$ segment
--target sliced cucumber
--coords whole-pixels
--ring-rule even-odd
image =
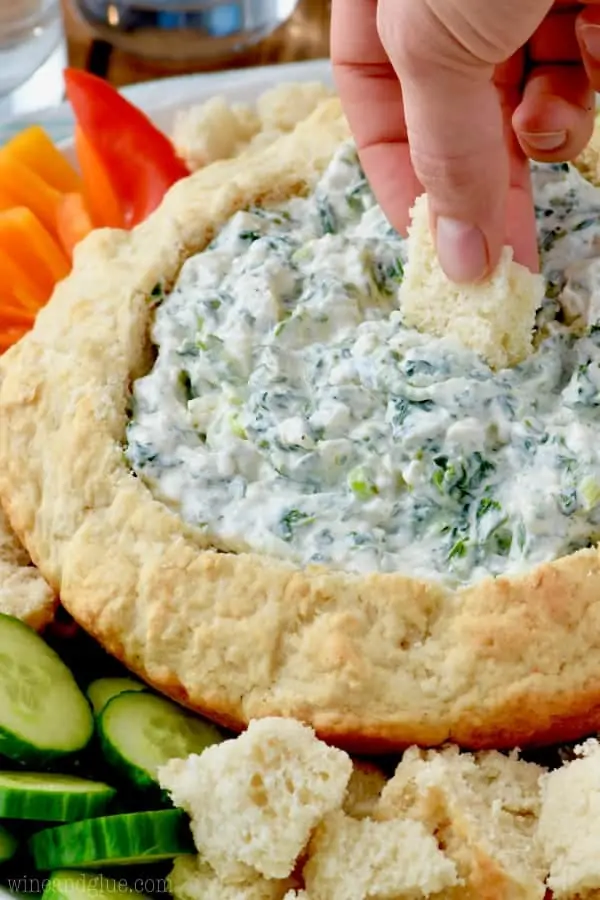
[[[91,817],[105,812],[116,793],[114,788],[102,782],[92,781],[75,776],[40,773],[0,771],[0,818],[22,819],[55,822],[67,822]]]
[[[98,720],[98,729],[104,754],[108,762],[119,768],[130,780],[140,787],[157,786],[157,769],[173,758],[184,758],[193,753],[200,754],[207,746],[224,741],[224,737],[216,727],[193,715],[166,699],[151,693],[121,693],[108,702]]]
[[[102,710],[110,700],[121,693],[147,690],[146,686],[142,683],[126,677],[108,677],[98,679],[92,682],[88,687],[86,693],[95,714],[99,715]]]
[[[58,656],[34,630],[11,616],[0,614],[0,754],[22,762],[44,764],[53,758],[77,752],[87,745],[93,733],[93,717],[88,702],[78,687],[71,673]]]
[[[95,868],[144,864],[160,861],[195,852],[187,816],[180,810],[171,810],[133,813],[88,819],[39,831],[30,838],[29,845],[36,869],[43,871],[68,868]]]
[[[83,871],[69,870],[59,870],[52,873],[47,881],[41,900],[90,900],[94,898],[98,900],[114,900],[115,896],[122,896],[130,899],[145,900],[146,895],[128,888],[124,884],[122,880],[117,881],[104,875],[98,875]]]
[[[19,843],[15,836],[14,836],[4,827],[0,825],[0,863],[4,863],[13,858],[17,850]]]

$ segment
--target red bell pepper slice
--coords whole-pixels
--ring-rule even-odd
[[[140,223],[158,207],[167,191],[175,182],[189,175],[189,169],[178,157],[170,140],[158,130],[146,115],[127,100],[113,87],[102,79],[83,71],[68,68],[64,74],[67,95],[72,107],[79,127],[93,147],[111,182],[115,193],[122,203],[126,226],[131,227]]]

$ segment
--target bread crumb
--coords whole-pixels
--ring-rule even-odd
[[[386,777],[382,771],[375,765],[367,762],[355,761],[353,771],[349,781],[343,806],[343,810],[350,816],[358,819],[371,816],[376,808],[382,791],[387,781]]]
[[[192,755],[185,760],[172,760],[158,772],[161,786],[168,791],[175,805],[185,810],[191,818],[192,832],[198,851],[222,879],[247,881],[258,873],[266,878],[281,879],[291,874],[315,827],[329,811],[341,808],[353,766],[346,753],[328,746],[317,738],[311,728],[291,719],[267,718],[252,722],[240,737],[207,748],[201,755]]]
[[[290,880],[270,880],[257,876],[249,881],[229,883],[220,879],[210,865],[198,856],[183,856],[176,859],[168,879],[169,892],[175,900],[281,900],[290,893]]]
[[[310,845],[308,862],[302,871],[309,896],[325,900],[388,900],[431,895],[456,884],[457,877],[455,864],[443,854],[434,838],[419,821],[398,819],[377,822],[370,819],[354,820],[340,810],[329,814],[318,827]]]
[[[536,311],[541,304],[545,293],[544,279],[513,261],[512,248],[505,247],[496,270],[486,282],[474,285],[456,285],[446,277],[437,259],[429,222],[427,197],[424,193],[418,198],[412,211],[408,242],[408,258],[399,295],[400,306],[406,326],[440,337],[451,336],[483,357],[493,369],[502,369],[522,362],[532,350],[532,339]]]
[[[383,790],[376,817],[383,819],[409,815],[421,822],[436,836],[447,854],[455,863],[463,886],[449,891],[444,900],[485,896],[491,900],[540,900],[545,896],[544,879],[547,871],[534,841],[540,806],[539,779],[545,770],[536,765],[492,751],[476,754],[462,754],[454,746],[441,751],[421,751],[414,747],[406,752],[394,775]]]
[[[585,900],[600,895],[600,745],[597,740],[590,740],[576,749],[578,757],[561,768],[542,776],[540,783],[542,801],[537,838],[550,873],[547,882],[556,900],[575,897]]]

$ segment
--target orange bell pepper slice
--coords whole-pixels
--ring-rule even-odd
[[[5,329],[0,326],[0,355],[7,350],[25,335],[30,329],[30,327],[9,327]]]
[[[65,73],[66,92],[74,112],[78,127],[94,150],[97,162],[102,168],[112,187],[113,194],[119,199],[126,227],[134,226],[144,220],[161,202],[165,194],[172,185],[189,174],[187,167],[178,157],[170,140],[156,128],[147,116],[127,100],[114,88],[103,80],[84,71],[67,69]]]
[[[45,130],[41,126],[35,125],[27,128],[18,134],[5,144],[4,152],[12,156],[37,174],[50,186],[61,193],[78,192],[82,190],[81,179],[75,169],[55,145]]]
[[[94,146],[88,139],[82,128],[76,124],[75,131],[75,144],[77,156],[83,180],[83,194],[93,222],[96,227],[125,228],[125,217],[120,200],[114,189],[113,183]]]
[[[0,152],[0,182],[2,193],[11,202],[11,206],[21,206],[30,209],[51,235],[56,236],[56,216],[61,197],[61,193],[49,185],[36,173],[3,148]]]
[[[87,209],[84,198],[81,193],[69,193],[64,195],[59,207],[57,219],[57,229],[63,249],[71,259],[75,246],[79,243],[95,228]]]
[[[4,294],[0,301],[0,332],[5,331],[11,328],[20,328],[27,329],[31,327],[35,320],[35,313],[25,310],[14,297]]]
[[[0,213],[0,248],[28,272],[34,274],[36,281],[42,286],[49,296],[56,283],[67,276],[71,268],[70,262],[62,248],[29,209],[24,207],[17,207]]]
[[[15,259],[0,245],[0,269],[8,292],[23,309],[35,315],[41,307],[47,303],[52,291],[39,279],[39,272],[36,268],[32,270]]]

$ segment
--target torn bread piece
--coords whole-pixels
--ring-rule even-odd
[[[540,805],[539,779],[545,770],[536,765],[492,751],[476,754],[460,754],[457,748],[450,747],[440,752],[409,749],[382,793],[376,817],[384,820],[408,815],[420,821],[434,834],[447,855],[455,862],[461,883],[444,894],[444,900],[536,900],[544,898],[546,869],[540,852],[534,842]]]
[[[258,98],[255,109],[248,104],[230,104],[222,97],[213,97],[204,104],[186,109],[177,113],[174,121],[172,139],[179,155],[193,171],[217,161],[234,158],[245,152],[258,150],[273,142],[283,134],[292,131],[298,123],[309,116],[322,100],[333,94],[332,90],[320,82],[282,84],[267,91]]]
[[[427,897],[457,884],[457,867],[439,848],[436,840],[421,822],[407,818],[376,821],[366,818],[359,821],[346,815],[341,810],[329,814],[317,828],[309,847],[309,859],[302,872],[309,897],[321,900],[412,900],[416,897]]]
[[[252,721],[247,730],[237,738],[207,748],[200,756],[193,755],[184,760],[172,760],[158,771],[160,783],[169,793],[175,805],[185,810],[190,815],[194,840],[200,854],[223,879],[247,881],[257,874],[274,879],[286,878],[292,873],[316,826],[328,812],[342,807],[353,764],[347,754],[318,740],[313,730],[294,720],[279,718],[266,718]]]
[[[293,888],[294,884],[290,879],[280,880],[272,880],[257,876],[241,882],[228,882],[220,879],[210,865],[198,856],[183,856],[176,859],[168,879],[169,892],[175,900],[282,900]]]
[[[544,860],[549,869],[548,886],[557,900],[576,897],[581,900],[600,896],[600,743],[593,739],[575,749],[578,757],[561,768],[544,775],[541,779],[541,794],[542,800],[537,837]]]
[[[584,177],[596,186],[600,186],[600,111],[597,111],[595,116],[593,133],[588,143],[584,149],[574,161],[574,164]]]
[[[473,285],[456,285],[448,279],[438,262],[429,222],[427,195],[423,194],[417,200],[411,214],[408,243],[408,258],[399,295],[400,306],[405,323],[410,327],[440,337],[451,336],[483,357],[493,369],[503,369],[522,362],[532,350],[532,339],[536,311],[542,303],[545,291],[544,279],[513,261],[512,248],[505,247],[496,270],[485,282]]]
[[[381,769],[372,763],[355,760],[351,776],[348,785],[343,805],[343,809],[350,817],[358,819],[372,816],[376,808],[387,779]]]
[[[33,565],[27,553],[12,530],[5,514],[0,506],[0,613],[18,618],[36,630],[40,631],[53,620],[58,601],[53,591],[37,569]]]

